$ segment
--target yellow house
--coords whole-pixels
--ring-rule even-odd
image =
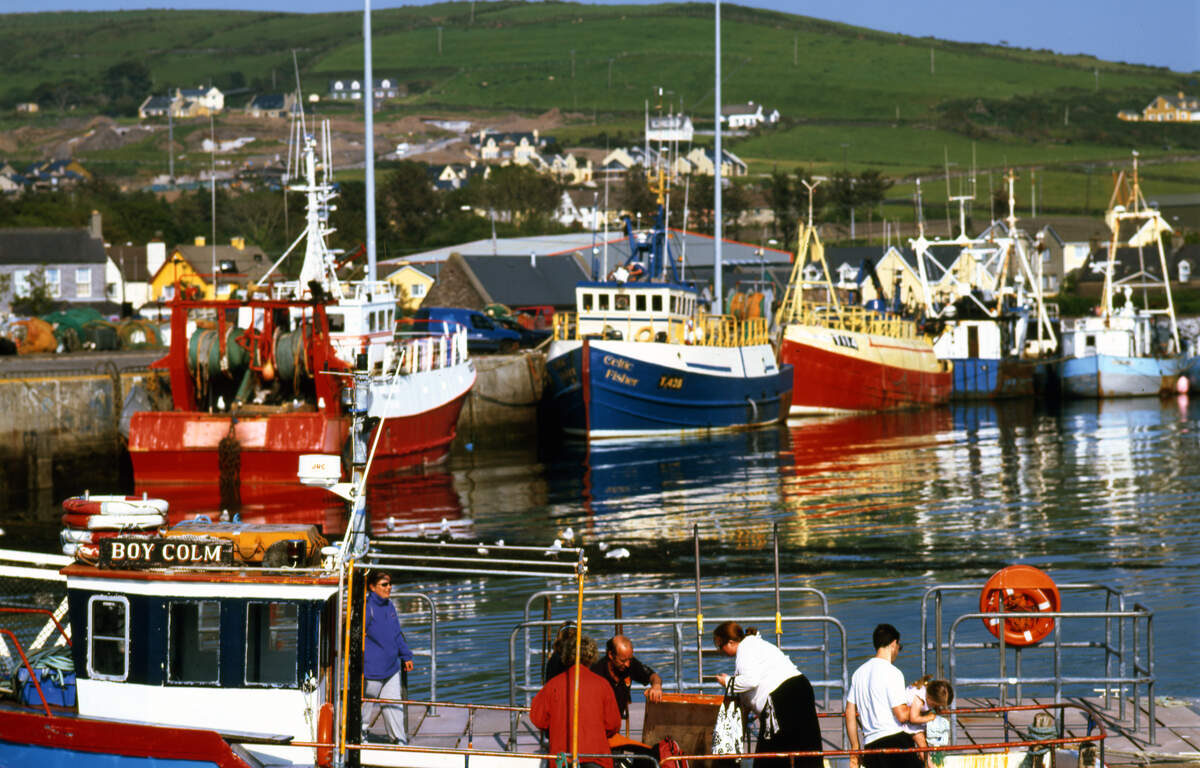
[[[169,301],[175,299],[178,293],[187,294],[191,288],[198,292],[194,298],[212,298],[211,287],[197,271],[195,267],[176,249],[170,255],[151,278],[149,290],[149,301],[154,302]]]
[[[1200,98],[1187,95],[1180,90],[1176,95],[1159,95],[1147,106],[1143,110],[1143,121],[1200,122]]]
[[[247,247],[243,238],[234,238],[229,245],[210,246],[205,244],[205,238],[197,237],[192,245],[179,245],[170,250],[165,261],[151,279],[149,296],[151,301],[169,301],[175,297],[177,283],[180,291],[190,286],[199,291],[195,298],[210,299],[214,298],[227,299],[235,294],[244,295],[251,284],[257,281],[271,266],[263,251],[255,246]]]
[[[434,278],[410,265],[404,265],[399,269],[387,276],[386,280],[396,287],[402,310],[407,311],[413,311],[419,307],[434,282]]]
[[[888,248],[884,255],[875,266],[875,270],[886,295],[885,299],[890,301],[898,279],[901,301],[904,306],[917,307],[924,302],[924,290],[915,267],[907,260],[902,252],[893,246]],[[879,297],[871,280],[864,280],[861,286],[861,298],[863,303]]]

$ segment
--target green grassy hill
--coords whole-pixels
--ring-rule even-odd
[[[782,112],[783,122],[772,130],[727,142],[755,171],[879,167],[896,177],[940,172],[947,159],[962,171],[974,160],[979,167],[1088,164],[1123,159],[1134,146],[1148,156],[1200,153],[1200,126],[1123,124],[1114,117],[1118,108],[1140,109],[1155,93],[1197,89],[1194,75],[1047,52],[907,37],[789,14],[724,5],[724,102],[755,101]],[[457,2],[374,12],[374,73],[409,83],[410,95],[386,113],[539,113],[555,107],[572,117],[558,133],[563,144],[640,133],[643,105],[663,88],[665,103],[712,125],[712,5],[698,3],[626,6],[502,0],[484,3]],[[0,108],[37,98],[45,107],[128,114],[146,92],[210,82],[231,92],[234,105],[256,92],[292,88],[294,54],[306,93],[324,93],[328,78],[362,71],[361,14],[354,12],[315,15],[214,11],[6,14],[0,27],[0,48],[15,54],[0,59]]]

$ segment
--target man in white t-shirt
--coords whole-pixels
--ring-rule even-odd
[[[915,748],[913,737],[902,727],[910,720],[911,714],[902,673],[893,663],[902,647],[899,632],[891,624],[879,624],[874,631],[872,640],[877,654],[857,669],[853,675],[845,709],[846,727],[851,750],[859,750],[859,720],[862,726],[864,749]],[[864,755],[861,762],[867,768],[922,768],[924,760],[916,753]],[[859,756],[850,756],[850,768],[859,768]]]

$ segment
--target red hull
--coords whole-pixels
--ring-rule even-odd
[[[949,400],[952,386],[952,373],[948,370],[931,370],[926,367],[912,368],[883,364],[863,357],[795,343],[785,337],[781,345],[780,362],[794,366],[794,384],[792,398],[792,412],[846,412],[887,410],[943,404]]]
[[[232,418],[228,415],[175,411],[134,413],[131,420],[129,446],[137,489],[152,491],[156,485],[203,484],[216,485],[222,477],[218,443],[229,433]],[[299,455],[311,453],[341,454],[349,429],[350,418],[311,412],[239,417],[233,431],[239,442],[236,469],[245,499],[254,495],[257,486],[268,484],[296,486]],[[447,457],[466,393],[437,407],[418,414],[386,418],[371,474],[373,481],[410,468],[440,462]]]
[[[227,742],[217,732],[201,730],[96,720],[69,715],[53,715],[49,717],[39,710],[31,712],[6,709],[0,712],[0,742],[131,758],[208,762],[220,768],[249,768],[248,764],[238,757]]]

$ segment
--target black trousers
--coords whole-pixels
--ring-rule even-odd
[[[862,761],[863,768],[924,768],[924,760],[919,752],[873,755],[864,755]],[[906,732],[902,732],[883,737],[864,745],[863,749],[908,748],[914,748],[916,745],[912,735]]]
[[[788,679],[777,687],[770,695],[770,703],[764,710],[760,720],[760,736],[755,752],[821,751],[822,747],[821,733],[816,711],[814,692],[810,682],[802,674]],[[755,759],[755,768],[823,768],[823,759],[819,754],[808,757]],[[772,732],[768,718],[772,713],[778,728]]]

